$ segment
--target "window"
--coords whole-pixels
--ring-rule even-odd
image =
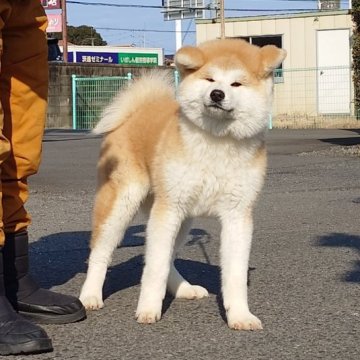
[[[266,45],[274,45],[280,48],[282,48],[282,36],[280,35],[273,35],[269,36],[265,35],[267,36],[253,36],[241,37],[239,38],[243,39],[252,44],[262,47]],[[282,63],[278,68],[274,70],[274,82],[276,83],[280,83],[284,82],[282,66]]]

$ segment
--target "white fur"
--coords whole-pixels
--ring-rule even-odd
[[[166,288],[177,297],[188,298],[200,298],[208,295],[206,289],[189,283],[178,273],[173,264],[177,249],[185,240],[190,224],[189,219],[198,216],[212,216],[218,218],[222,224],[221,243],[222,290],[229,328],[252,330],[262,328],[261,322],[249,310],[247,296],[247,275],[252,233],[252,208],[263,183],[265,165],[254,164],[257,152],[262,147],[272,100],[272,78],[263,79],[254,85],[235,87],[232,83],[248,81],[246,72],[242,69],[223,70],[214,66],[210,73],[212,82],[189,74],[182,82],[178,94],[180,109],[179,123],[182,148],[180,154],[165,151],[168,137],[163,136],[158,144],[154,162],[151,166],[151,179],[161,179],[161,188],[156,182],[151,185],[156,196],[148,221],[144,271],[141,282],[141,289],[136,314],[137,321],[141,323],[152,323],[159,320]],[[104,225],[102,234],[91,254],[88,274],[80,298],[87,308],[98,308],[103,305],[101,291],[107,266],[112,252],[149,188],[144,187],[133,191],[127,191],[125,204],[123,195]],[[120,95],[104,113],[104,117],[96,129],[97,133],[110,131],[120,125],[145,98],[149,99],[154,91],[173,92],[167,80],[158,73],[139,81],[130,91]],[[210,95],[216,89],[223,91],[225,95],[221,110],[212,106]],[[156,195],[167,200],[165,211]]]
[[[261,323],[249,310],[247,300],[247,272],[251,241],[252,225],[245,222],[247,211],[255,200],[263,182],[262,170],[251,166],[251,154],[256,148],[254,140],[245,140],[241,143],[208,135],[186,121],[181,125],[187,150],[185,158],[168,161],[164,171],[167,187],[166,191],[173,208],[166,217],[166,225],[163,219],[159,220],[150,216],[148,227],[146,258],[141,290],[136,316],[140,323],[152,323],[160,319],[162,300],[165,294],[166,282],[169,271],[169,259],[172,255],[174,240],[181,220],[187,217],[204,216],[213,216],[221,219],[223,229],[221,240],[222,245],[221,258],[224,302],[227,313],[228,323],[231,328],[248,330],[261,328]],[[168,277],[173,281],[174,273]]]
[[[216,136],[229,136],[237,140],[245,138],[250,138],[265,130],[267,126],[272,104],[272,90],[273,84],[271,78],[262,80],[258,86],[248,86],[232,87],[231,84],[235,82],[247,82],[247,74],[242,70],[229,70],[225,72],[215,67],[211,69],[210,76],[213,82],[190,75],[184,79],[179,88],[178,93],[178,98],[182,111],[186,117],[197,126]],[[211,103],[210,94],[214,89],[222,90],[226,95],[222,104],[226,111],[209,107]]]

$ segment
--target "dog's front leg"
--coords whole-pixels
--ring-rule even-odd
[[[247,211],[235,212],[233,211],[222,216],[221,248],[220,246],[222,275],[222,289],[224,304],[227,316],[228,326],[233,329],[240,330],[253,330],[262,329],[261,321],[249,311],[247,295],[247,283],[248,265],[251,246],[252,234],[253,225],[251,211]]]
[[[136,318],[139,323],[144,323],[151,324],[161,319],[162,302],[165,296],[167,282],[169,274],[174,244],[177,233],[181,224],[182,218],[175,209],[171,209],[166,206],[160,205],[155,202],[151,212],[147,228],[147,233],[145,263],[141,283],[141,288],[139,300],[136,312]]]

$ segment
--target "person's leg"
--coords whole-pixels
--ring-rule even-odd
[[[5,239],[3,219],[2,194],[2,184],[0,180],[0,355],[5,355],[27,353],[36,353],[49,351],[53,350],[51,340],[43,329],[18,315],[11,305],[6,296],[4,280],[3,247]],[[0,174],[3,162],[9,157],[10,149],[10,144],[6,137],[2,133],[3,128],[4,112],[0,101]],[[10,16],[11,4],[5,0],[0,3],[0,68],[3,49],[2,30],[4,27],[6,19]]]
[[[43,133],[46,114],[48,85],[47,45],[45,33],[47,21],[44,11],[38,0],[22,0],[20,1],[11,1],[11,12],[6,14],[2,31],[4,49],[1,61],[0,88],[0,97],[3,110],[3,118],[4,122],[3,133],[10,142],[11,147],[10,153],[1,166],[3,225],[5,233],[5,244],[2,251],[4,260],[4,279],[6,295],[13,305],[22,315],[27,316],[39,322],[50,323],[64,323],[78,321],[86,317],[85,309],[77,298],[55,293],[47,290],[41,289],[29,275],[28,242],[27,228],[30,223],[30,217],[25,209],[24,205],[28,198],[28,189],[27,178],[38,171],[40,160]]]
[[[3,123],[4,113],[1,104],[0,100],[0,178],[1,176],[1,165],[8,156],[10,152],[10,144],[6,137],[2,134],[3,127]],[[3,51],[3,45],[2,34],[1,30],[4,24],[2,17],[10,11],[10,6],[7,2],[3,2],[5,3],[0,4],[0,75],[1,73],[1,59]],[[4,245],[5,238],[4,229],[3,219],[2,198],[2,192],[1,177],[0,180],[0,248]]]
[[[25,230],[30,223],[30,217],[23,206],[28,197],[28,190],[27,177],[37,172],[40,162],[41,146],[47,107],[48,79],[47,47],[45,31],[47,20],[39,1],[29,0],[11,2],[12,9],[5,22],[2,32],[4,50],[1,61],[0,90],[4,116],[3,135],[10,141],[11,147],[9,155],[1,166],[3,217],[4,229],[5,233],[13,233]]]
[[[52,349],[52,343],[44,330],[37,325],[27,320],[15,312],[5,295],[5,291],[3,269],[3,255],[0,247],[0,355],[5,355],[27,353],[37,353],[51,351]]]

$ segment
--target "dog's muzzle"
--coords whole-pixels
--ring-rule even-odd
[[[221,110],[229,113],[233,111],[232,107],[231,109],[227,108],[227,106],[224,106],[223,100],[225,99],[225,95],[224,91],[217,89],[213,89],[215,90],[212,90],[209,96],[211,100],[211,103],[208,105],[206,105],[210,108],[220,109]]]
[[[210,93],[210,97],[212,101],[216,103],[220,103],[221,101],[225,99],[225,94],[222,90],[216,89]]]

